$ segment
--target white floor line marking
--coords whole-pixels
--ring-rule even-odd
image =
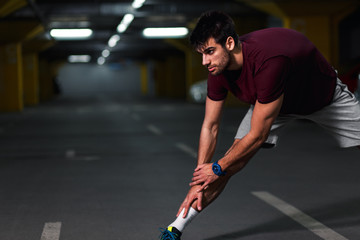
[[[45,223],[41,238],[40,240],[59,240],[60,236],[61,224],[61,222],[47,222],[49,223]]]
[[[76,151],[72,149],[68,149],[67,151],[66,149],[65,156],[66,158],[71,159],[75,157],[76,155]]]
[[[157,135],[162,135],[162,131],[160,129],[153,125],[149,124],[148,126],[147,124],[147,129],[153,133]]]
[[[86,161],[94,161],[102,159],[98,156],[84,156],[75,160]]]
[[[65,158],[70,160],[85,161],[91,161],[100,160],[101,158],[99,156],[93,155],[78,156],[75,150],[71,149],[68,149],[65,153]]]
[[[197,158],[197,152],[192,148],[183,143],[176,143],[175,145],[181,150],[187,153],[191,156],[195,158]]]
[[[269,193],[264,191],[259,192],[252,192],[252,194],[280,211],[297,222],[305,227],[318,236],[325,240],[349,240],[313,218],[287,203],[273,195]]]

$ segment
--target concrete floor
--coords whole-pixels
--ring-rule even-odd
[[[121,98],[101,95],[77,99],[63,98],[32,108],[28,107],[21,113],[0,113],[0,240],[89,240],[158,239],[159,227],[165,227],[173,221],[179,205],[185,196],[196,161],[195,156],[200,128],[204,112],[203,106],[179,101]],[[308,229],[257,197],[252,192],[265,191],[293,206],[343,237],[326,239],[360,239],[360,151],[356,149],[339,149],[333,140],[320,128],[309,122],[298,121],[289,125],[282,133],[278,148],[270,150],[261,150],[243,171],[232,179],[220,198],[194,220],[184,233],[182,239],[203,240],[221,240],[225,239],[264,240],[310,240],[323,239]],[[246,108],[226,108],[224,114],[216,157],[220,158],[231,144],[238,124],[245,112]]]

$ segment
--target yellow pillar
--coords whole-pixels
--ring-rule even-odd
[[[39,62],[39,95],[40,101],[46,101],[50,100],[55,96],[54,81],[57,76],[60,67],[65,63],[61,61],[57,62],[49,62],[45,59],[40,59]]]
[[[168,39],[165,41],[181,51],[185,54],[185,64],[183,69],[179,68],[174,69],[175,73],[178,74],[184,74],[184,79],[179,79],[179,81],[181,81],[185,82],[185,90],[187,98],[189,97],[188,95],[191,85],[199,81],[207,79],[207,71],[205,67],[201,65],[201,56],[198,54],[194,52],[194,51],[187,42],[189,40],[182,40]],[[180,73],[180,71],[184,72]]]
[[[47,101],[53,98],[54,92],[53,77],[51,73],[51,67],[47,60],[41,59],[39,62],[39,95],[40,101]]]
[[[0,46],[0,111],[23,111],[23,98],[22,75],[22,64],[21,43],[12,43]]]
[[[4,21],[0,23],[0,32],[5,34],[0,34],[0,41],[3,45],[0,48],[1,61],[0,62],[0,111],[21,111],[24,106],[23,73],[23,60],[22,56],[23,52],[23,43],[33,38],[41,32],[43,31],[43,27],[36,21]],[[4,1],[0,3],[0,14],[5,15],[10,13],[11,9],[15,9],[23,4],[23,1],[13,0],[15,1]]]
[[[168,69],[166,78],[167,82],[167,91],[169,95],[169,97],[181,98],[185,98],[186,96],[185,77],[185,61],[183,56],[179,56],[175,55],[177,56],[172,56],[168,57],[166,61],[166,65],[167,69]]]
[[[163,61],[156,61],[154,71],[155,87],[156,91],[156,95],[164,97],[179,98],[183,98],[186,96],[185,79],[185,69],[184,65],[185,63],[183,56],[169,56]]]
[[[47,40],[32,39],[22,42],[23,64],[23,74],[24,96],[24,106],[30,106],[37,105],[40,100],[40,90],[39,83],[40,85],[39,76],[39,72],[40,68],[39,63],[39,53],[44,50],[52,46],[56,42]],[[48,98],[49,97],[44,97],[44,99]],[[45,71],[47,72],[47,68]]]
[[[148,95],[148,73],[147,64],[143,62],[139,64],[140,68],[140,72],[141,88],[141,92],[144,96]]]
[[[340,21],[346,16],[356,9],[359,5],[359,1],[355,0],[333,0],[335,1],[321,0],[316,1],[308,0],[304,0],[300,1],[296,0],[281,1],[273,0],[256,1],[248,0],[240,0],[243,2],[259,10],[282,19],[284,27],[294,29],[304,34],[313,42],[328,61],[337,68],[339,64],[338,27]]]
[[[38,88],[39,84],[38,61],[38,57],[36,53],[31,53],[33,54],[25,54],[23,57],[23,79],[24,101],[24,105],[27,106],[31,106],[35,105],[39,103],[39,90]]]

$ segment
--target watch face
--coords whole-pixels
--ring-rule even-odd
[[[223,176],[227,173],[225,171],[224,173],[221,169],[221,166],[216,162],[212,165],[212,169],[215,174],[219,176]]]
[[[213,170],[216,175],[219,175],[220,170],[219,166],[214,164],[213,166]]]

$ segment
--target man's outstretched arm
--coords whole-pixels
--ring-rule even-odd
[[[220,120],[224,103],[224,100],[220,101],[214,101],[207,97],[206,101],[205,110],[205,114],[200,134],[198,152],[198,158],[197,165],[208,163],[210,162],[214,154],[216,146],[219,127],[220,125]]]
[[[199,142],[197,166],[205,163],[209,163],[211,160],[215,151],[221,114],[224,103],[224,100],[220,101],[214,101],[207,97],[205,108],[205,114],[200,134]],[[199,211],[203,210],[202,209],[203,197],[203,193],[197,190],[202,186],[193,186],[189,191],[185,199],[178,210],[177,217],[181,212],[185,207],[184,215],[185,217],[190,207],[191,206]]]
[[[218,161],[223,171],[226,171],[228,175],[232,176],[243,168],[252,157],[258,150],[267,138],[272,124],[278,115],[282,105],[283,95],[271,103],[263,104],[256,102],[251,121],[251,128],[248,134],[243,138],[239,140],[235,140],[234,144],[224,157]],[[202,184],[201,188],[198,188],[198,191],[202,191],[219,178],[219,176],[215,175],[212,170],[212,164],[208,163],[199,165],[195,170],[194,176],[190,185],[194,186]]]

